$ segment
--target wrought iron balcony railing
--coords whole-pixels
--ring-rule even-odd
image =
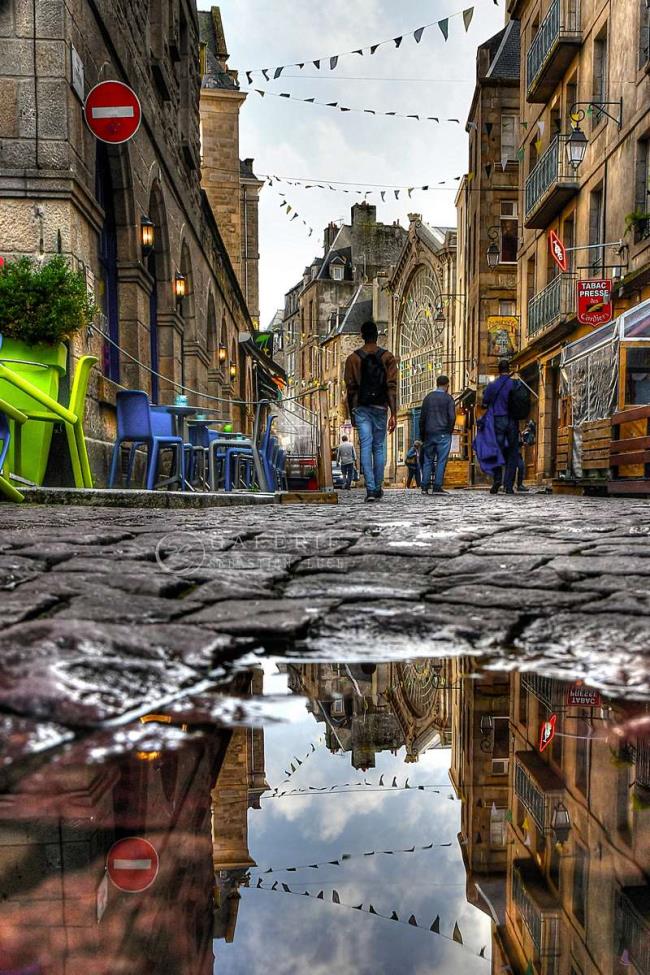
[[[616,915],[615,936],[617,947],[620,943],[626,946],[630,961],[636,972],[650,972],[650,920],[648,916],[647,897],[647,886],[637,888],[625,888],[619,891],[616,900]]]
[[[561,322],[569,320],[575,317],[575,276],[571,274],[560,274],[547,287],[530,301],[528,307],[528,340],[531,341]]]
[[[564,205],[579,189],[579,181],[575,171],[570,164],[566,152],[566,136],[557,135],[540,158],[526,180],[525,189],[525,226],[540,229],[545,228],[550,221]]]
[[[545,101],[559,82],[574,53],[574,48],[581,43],[580,0],[552,0],[550,7],[538,30],[527,53],[527,96],[529,101]]]
[[[539,971],[544,975],[556,975],[559,970],[560,952],[560,906],[545,886],[543,878],[530,861],[514,860],[512,876],[512,896],[513,902],[523,922],[528,930],[535,949],[537,966],[535,971]]]
[[[567,682],[561,681],[554,678],[550,678],[536,672],[522,674],[521,681],[522,685],[529,691],[548,709],[552,711],[562,706],[566,692]]]
[[[514,785],[515,794],[531,816],[541,832],[548,832],[551,827],[553,811],[555,805],[564,792],[564,783],[557,773],[534,751],[518,751],[515,756]]]

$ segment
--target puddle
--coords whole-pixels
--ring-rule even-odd
[[[251,655],[224,682],[127,726],[75,736],[64,727],[4,716],[0,763],[0,975],[242,975],[246,973],[401,973],[532,973],[536,975],[650,973],[650,710],[646,701],[631,700],[629,686],[618,697],[535,673],[483,672],[471,657],[380,663],[258,661]]]

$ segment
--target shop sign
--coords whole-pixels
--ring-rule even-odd
[[[150,842],[140,837],[129,837],[115,843],[109,851],[107,858],[107,869],[108,875],[115,887],[124,892],[133,893],[142,892],[153,884],[157,876],[159,868],[159,858],[156,850]]]
[[[563,242],[554,230],[549,231],[549,244],[552,257],[556,264],[563,273],[567,273],[568,269],[567,252]]]
[[[516,353],[518,344],[519,318],[512,316],[489,316],[487,320],[488,344],[488,355],[500,358],[509,358]]]
[[[588,325],[595,327],[609,323],[613,316],[612,293],[612,279],[601,279],[578,280],[577,284],[577,317],[580,324]]]
[[[71,45],[71,86],[83,104],[85,97],[85,75],[83,62],[79,54],[73,45]]]
[[[112,144],[119,144],[127,141],[135,135],[140,125],[142,114],[139,98],[131,88],[119,81],[106,81],[94,86],[84,104],[84,114],[89,128],[100,141]]]
[[[568,689],[566,700],[567,706],[588,707],[596,708],[601,707],[601,696],[598,690],[586,686],[581,682],[577,682]]]
[[[540,753],[544,751],[552,741],[555,736],[555,731],[557,719],[557,715],[553,714],[547,721],[543,722],[541,727],[539,749]]]
[[[104,915],[108,904],[108,897],[109,887],[107,874],[105,873],[99,885],[96,896],[96,909],[97,923],[100,923]]]

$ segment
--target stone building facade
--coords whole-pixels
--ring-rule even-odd
[[[250,411],[230,403],[231,398],[253,399],[253,356],[241,354],[240,335],[254,332],[245,298],[210,204],[201,187],[200,116],[201,67],[198,19],[195,0],[172,0],[167,4],[111,0],[49,0],[34,5],[26,0],[13,0],[0,6],[2,112],[0,116],[0,238],[4,258],[26,254],[39,258],[61,252],[84,272],[100,308],[99,331],[76,337],[70,351],[70,373],[79,354],[98,354],[101,365],[91,377],[86,423],[91,460],[98,483],[102,483],[115,430],[115,395],[119,385],[147,391],[155,402],[169,402],[184,384],[189,399],[244,427],[250,427]],[[95,139],[83,120],[83,100],[96,83],[110,79],[123,80],[137,92],[142,106],[142,123],[134,138],[120,146],[107,146]],[[155,244],[151,253],[144,254],[140,226],[145,216],[154,223]],[[185,278],[185,298],[177,300],[174,285],[179,274]],[[227,370],[219,358],[219,345],[227,348]],[[206,400],[204,393],[224,398],[224,404]],[[243,183],[253,180],[247,171]]]
[[[518,256],[518,285],[523,347],[516,363],[539,397],[536,414],[539,434],[534,470],[539,482],[553,477],[556,470],[556,435],[565,407],[561,394],[560,355],[564,345],[591,332],[591,326],[578,325],[576,313],[576,279],[613,279],[614,316],[650,298],[650,85],[650,12],[644,0],[580,0],[509,0],[508,15],[520,22],[521,65],[520,108],[520,206],[523,237]],[[562,273],[551,258],[547,235],[553,229],[568,247],[568,273]],[[588,141],[583,162],[573,167],[568,158],[568,140],[577,125]]]

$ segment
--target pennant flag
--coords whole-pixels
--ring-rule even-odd
[[[424,191],[428,191],[430,186],[426,185],[421,188],[423,192]],[[423,786],[422,786],[417,787],[421,789],[425,788]]]
[[[307,897],[311,896],[309,892],[308,891],[304,891],[302,896],[307,896]]]
[[[370,851],[363,854],[365,856],[371,856],[375,855],[375,851]]]
[[[331,865],[340,865],[340,861],[338,860],[331,860],[333,861],[328,861],[328,864]]]
[[[262,98],[265,97],[266,92],[263,90],[256,89],[256,93],[260,95]]]
[[[295,66],[299,67],[300,70],[304,69],[305,65],[304,61],[303,63],[299,63]]]
[[[315,67],[319,70],[320,70],[321,63],[320,59],[316,60],[315,60],[312,62]]]
[[[417,43],[419,44],[422,38],[425,28],[423,27],[418,29],[414,32],[414,37]]]
[[[269,78],[268,69],[262,69],[262,73],[266,81],[267,81],[271,80]]]
[[[493,165],[489,163],[485,165],[485,171],[488,178],[488,180],[491,176]]]
[[[324,899],[324,891],[320,891],[317,896],[317,899]]]
[[[491,134],[493,127],[493,123],[491,122],[486,122],[484,128],[485,126],[485,131],[488,136],[488,138]]]
[[[428,850],[433,848],[433,843],[431,843],[422,847],[423,850]]]
[[[246,71],[247,81],[250,86],[252,83],[252,75],[250,71]]]
[[[524,841],[524,845],[530,848],[532,844],[530,833],[526,833],[526,836]]]
[[[371,46],[370,51],[371,55],[374,55],[376,52],[379,46],[379,44],[376,44]]]
[[[340,109],[341,112],[349,112],[352,110],[349,108],[341,106]],[[343,191],[346,192],[350,192],[348,191]]]
[[[377,915],[377,913],[374,908],[372,904],[370,904],[368,913]]]
[[[357,54],[361,56],[363,56],[363,52],[364,53],[362,49],[358,49],[354,51],[351,53]]]
[[[278,881],[275,881],[273,885],[272,886],[271,890],[275,891],[277,889],[278,885]]]
[[[627,948],[623,950],[620,961],[622,966],[629,967],[630,963],[629,951]]]
[[[338,107],[339,102],[336,102],[332,103],[326,103],[327,105],[327,107],[331,107],[335,108]]]
[[[484,958],[486,957],[485,954],[487,946],[483,946],[480,950],[479,955],[479,957]]]
[[[414,915],[413,914],[409,917],[408,924],[412,926],[418,927],[417,921]]]
[[[403,40],[403,36],[400,36],[393,39],[395,44],[396,48],[400,47]]]
[[[291,771],[293,774],[296,770],[296,768],[294,764],[292,763],[290,767],[291,767]]]
[[[291,891],[289,887],[286,883],[283,883],[282,886],[283,891],[287,893],[291,893]]]
[[[526,130],[528,129],[528,124],[530,124],[526,121],[522,121],[521,124],[525,131]]]
[[[298,218],[299,214],[296,213],[292,218],[291,221],[292,222],[296,219]]]
[[[376,111],[374,110],[369,110],[367,109],[363,111],[368,114],[376,115]]]
[[[452,937],[454,941],[462,945],[463,941],[462,935],[457,922],[456,921]]]
[[[419,120],[419,115],[408,115],[407,118],[413,118],[417,120]]]
[[[538,126],[540,137],[544,136],[545,128],[545,121],[541,120],[539,121],[538,122]]]
[[[287,93],[280,93],[280,97],[289,99],[292,97],[291,94]]]
[[[256,886],[259,889],[262,885],[262,881],[261,877],[260,877]]]
[[[466,32],[468,31],[473,18],[474,12],[474,8],[470,7],[463,11],[463,20]]]
[[[517,154],[517,158],[520,162],[524,160],[525,156],[525,151],[523,147],[522,147],[518,150]]]
[[[334,889],[332,892],[332,902],[335,904],[340,904],[340,898],[338,892]]]
[[[397,779],[398,778],[394,777],[392,783],[392,787],[395,788],[397,787]]]
[[[532,961],[529,961],[526,968],[525,973],[525,975],[534,975],[534,969]]]
[[[315,745],[316,744],[312,743],[311,748],[312,753],[316,751]]]
[[[436,122],[439,122],[439,118],[437,117],[428,117],[428,120]]]
[[[284,67],[277,67],[275,70],[274,75],[274,79],[278,79],[281,75],[284,69]]]
[[[539,154],[541,153],[542,147],[543,144],[541,139],[537,139],[534,144],[537,152]]]
[[[468,123],[468,128],[474,130],[478,132],[478,125],[476,122],[472,121]]]
[[[362,910],[363,906],[363,904],[361,904],[357,906],[353,906],[352,909],[358,910]]]
[[[430,927],[430,931],[436,933],[440,934],[440,919],[438,914]]]
[[[445,41],[449,40],[448,39],[448,35],[449,29],[448,25],[449,23],[448,18],[444,18],[437,23],[443,35]]]
[[[444,843],[439,845],[441,846],[439,847],[451,847],[452,845],[452,843]]]
[[[507,167],[509,159],[508,153],[507,152],[502,155],[501,161],[502,171],[506,172],[505,171]]]
[[[467,182],[470,183],[474,178],[474,173],[472,172],[467,175]]]
[[[393,910],[390,919],[395,921],[399,921],[399,918],[396,912],[396,911]]]
[[[339,60],[338,56],[334,56],[330,58],[330,69],[333,70],[337,67],[338,61]]]
[[[409,198],[413,197],[412,196],[413,190],[415,188],[408,188],[408,190],[407,190]],[[407,786],[406,784],[406,788],[409,788],[408,784]]]
[[[386,195],[386,191],[380,191],[382,202],[385,202]]]
[[[340,859],[344,861],[347,860],[351,858],[351,855],[346,853],[344,853]]]

